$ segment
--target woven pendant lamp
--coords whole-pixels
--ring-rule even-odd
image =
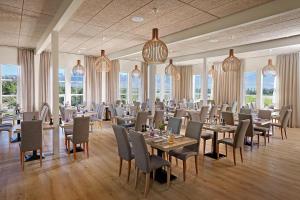
[[[212,77],[213,77],[216,72],[215,67],[214,69],[214,65],[212,65],[210,70],[208,71],[208,75]]]
[[[133,70],[132,69],[131,75],[135,77],[140,77],[141,75],[141,71],[139,70],[137,65],[136,64]]]
[[[234,71],[238,71],[240,68],[241,64],[240,60],[236,57],[234,55],[234,50],[232,49],[230,49],[229,53],[229,57],[224,60],[222,64],[222,68],[224,72]]]
[[[265,76],[268,74],[270,74],[274,76],[276,76],[277,72],[276,73],[276,68],[272,63],[272,59],[269,59],[268,61],[268,65],[264,66],[262,70],[262,74]]]
[[[176,73],[176,68],[174,64],[173,65],[173,60],[171,59],[170,58],[169,63],[165,68],[165,74],[168,75],[172,75],[170,76],[174,75],[175,71]]]
[[[105,51],[103,50],[101,50],[101,53],[99,59],[98,57],[95,63],[96,67],[96,71],[99,72],[109,72],[111,69],[111,62],[107,56],[105,55]]]
[[[74,74],[78,74],[83,75],[85,72],[84,66],[82,64],[81,66],[81,61],[79,60],[77,60],[77,64],[72,68],[72,73]]]

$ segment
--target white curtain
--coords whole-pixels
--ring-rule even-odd
[[[142,75],[141,74],[142,81],[141,79],[142,83],[143,97],[144,98],[142,98],[145,103],[148,98],[148,64],[144,62],[142,62],[141,65],[141,69]]]
[[[87,105],[90,109],[91,107],[92,103],[97,104],[101,103],[102,99],[102,72],[97,72],[95,68],[95,64],[97,57],[91,56],[85,56],[84,59],[85,65],[84,65],[86,70],[85,72],[86,76],[85,81],[86,82],[85,87],[85,92]]]
[[[277,69],[278,73],[279,93],[279,107],[291,105],[292,109],[292,117],[290,121],[290,127],[295,127],[300,125],[298,121],[299,121],[298,117],[299,103],[298,97],[299,93],[299,53],[291,53],[293,54],[281,55],[277,56]]]
[[[27,49],[19,48],[18,51],[18,63],[21,67],[21,78],[22,98],[22,108],[23,110],[28,112],[35,111],[35,106],[34,108],[35,102],[35,93],[34,72],[34,50],[32,49]]]
[[[47,103],[50,104],[50,75],[51,57],[51,53],[49,52],[42,52],[40,55],[40,65],[39,84],[39,104],[40,108],[43,104],[43,103]]]
[[[111,69],[106,75],[106,98],[108,103],[115,103],[119,96],[119,79],[120,65],[119,60],[112,60],[112,65]]]
[[[184,99],[192,99],[192,84],[193,75],[192,66],[190,65],[186,66],[176,66],[176,68],[180,74],[180,80],[176,80],[176,78],[174,77],[172,77],[172,85],[173,85],[172,89],[172,93],[174,97],[174,99],[178,101]]]

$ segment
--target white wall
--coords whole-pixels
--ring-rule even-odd
[[[0,63],[3,64],[13,64],[17,65],[18,64],[17,61],[17,54],[18,56],[17,48],[15,47],[0,46]]]

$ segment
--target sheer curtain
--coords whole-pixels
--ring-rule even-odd
[[[148,98],[148,64],[144,62],[143,61],[141,65],[142,79],[142,84],[143,96],[143,100],[145,103]]]
[[[92,104],[93,103],[97,104],[102,102],[102,72],[96,72],[95,68],[95,64],[97,57],[91,56],[85,56],[84,59],[86,71],[85,86],[85,92],[87,105],[90,109]]]
[[[193,75],[192,66],[188,65],[189,66],[176,66],[176,68],[180,74],[180,80],[176,80],[176,77],[172,77],[172,93],[174,97],[175,100],[182,100],[183,98],[188,99],[192,99],[192,84]]]
[[[49,52],[42,52],[40,55],[40,65],[39,84],[39,106],[42,106],[44,102],[50,104],[50,75],[51,57],[51,53]]]
[[[299,107],[298,102],[299,102],[298,98],[299,92],[299,53],[291,53],[293,54],[281,55],[277,56],[277,68],[278,72],[279,94],[279,105],[280,107],[289,105],[292,106],[292,117],[290,121],[290,127],[295,127],[300,125],[298,121],[299,120],[297,114],[298,116]]]
[[[107,102],[111,103],[115,103],[119,96],[119,79],[120,65],[119,60],[112,60],[112,67],[110,71],[106,73],[106,96]]]
[[[213,77],[213,96],[215,101],[218,105],[226,103],[231,104],[235,101],[239,102],[238,103],[238,108],[240,107],[242,103],[243,89],[243,82],[242,78],[243,70],[243,61],[241,61],[241,68],[237,71],[224,72],[222,69],[222,63],[216,63],[214,64],[216,72]]]
[[[34,111],[35,109],[34,104],[35,106],[35,93],[34,72],[34,50],[32,49],[27,49],[19,48],[18,51],[18,63],[21,67],[21,80],[22,96],[22,100],[21,104],[24,111]]]

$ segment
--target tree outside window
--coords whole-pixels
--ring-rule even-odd
[[[1,96],[2,102],[2,107],[6,109],[14,109],[17,103],[17,91],[18,79],[19,75],[18,71],[19,66],[15,65],[8,64],[4,64],[2,65],[1,66],[1,82],[2,92]]]
[[[119,88],[120,100],[126,101],[127,103],[128,99],[128,73],[120,72],[119,75]]]
[[[201,76],[199,75],[193,75],[193,98],[195,101],[199,101],[201,98]]]
[[[74,73],[76,74],[72,74],[71,79],[71,104],[72,106],[76,106],[82,104],[83,104],[83,75]]]
[[[165,100],[169,100],[172,99],[172,77],[169,75],[165,75],[164,78],[164,98]]]
[[[132,80],[131,78],[132,83],[130,84],[132,84],[131,91],[132,97],[131,95],[132,101],[139,101],[141,93],[140,91],[141,89],[141,78],[137,76],[132,76]]]
[[[247,103],[256,102],[256,93],[257,95],[256,86],[256,72],[246,72],[244,73],[245,89],[245,101],[246,105]]]
[[[59,81],[59,103],[64,105],[65,103],[65,70],[61,68],[59,70],[59,77],[58,75]]]
[[[262,91],[263,97],[263,103],[265,107],[267,107],[273,105],[274,105],[274,96],[275,80],[275,76],[274,76],[271,74],[267,74],[263,76],[263,93]]]
[[[155,98],[161,99],[161,76],[160,74],[156,74],[155,77]]]

